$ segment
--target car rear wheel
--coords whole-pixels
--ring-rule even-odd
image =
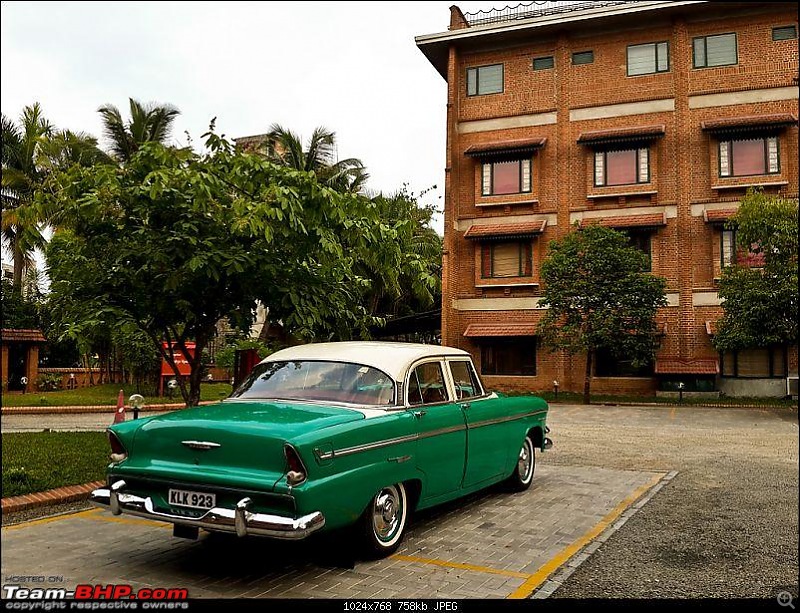
[[[362,528],[364,533],[367,552],[371,557],[385,557],[394,552],[399,546],[405,531],[408,517],[408,497],[405,487],[401,482],[393,485],[385,487],[378,491],[369,504],[362,518]]]
[[[535,447],[530,435],[526,435],[520,450],[517,463],[507,482],[510,488],[514,491],[520,492],[528,489],[532,482],[535,469]]]

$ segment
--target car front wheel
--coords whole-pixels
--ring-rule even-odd
[[[518,455],[518,460],[514,470],[507,481],[510,488],[514,491],[520,492],[528,489],[532,482],[535,469],[535,447],[530,435],[526,435]]]
[[[406,527],[408,516],[408,499],[405,487],[401,482],[383,488],[373,497],[362,518],[362,524],[367,550],[367,554],[373,557],[385,557],[396,551],[400,544]]]

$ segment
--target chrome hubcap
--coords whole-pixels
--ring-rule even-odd
[[[526,438],[520,451],[518,462],[518,474],[521,480],[526,482],[530,477],[533,465],[533,452],[530,446],[529,439]]]
[[[402,515],[402,502],[398,489],[394,485],[381,490],[375,498],[373,506],[373,528],[377,537],[382,540],[391,540],[394,536],[400,526]]]

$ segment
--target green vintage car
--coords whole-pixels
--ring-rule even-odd
[[[548,449],[552,443],[546,436],[547,403],[536,397],[509,397],[485,391],[467,352],[447,347],[404,343],[346,342],[303,345],[278,351],[259,364],[230,398],[219,403],[117,424],[108,430],[112,451],[106,487],[93,491],[91,501],[113,511],[174,523],[174,535],[197,539],[198,529],[299,540],[315,532],[357,525],[369,554],[386,556],[399,546],[412,511],[452,500],[503,480],[518,492],[530,487],[535,467],[535,449]]]

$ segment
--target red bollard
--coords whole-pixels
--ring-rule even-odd
[[[113,424],[122,422],[126,420],[125,412],[124,399],[124,394],[121,388],[118,395],[117,406],[115,412]]]

